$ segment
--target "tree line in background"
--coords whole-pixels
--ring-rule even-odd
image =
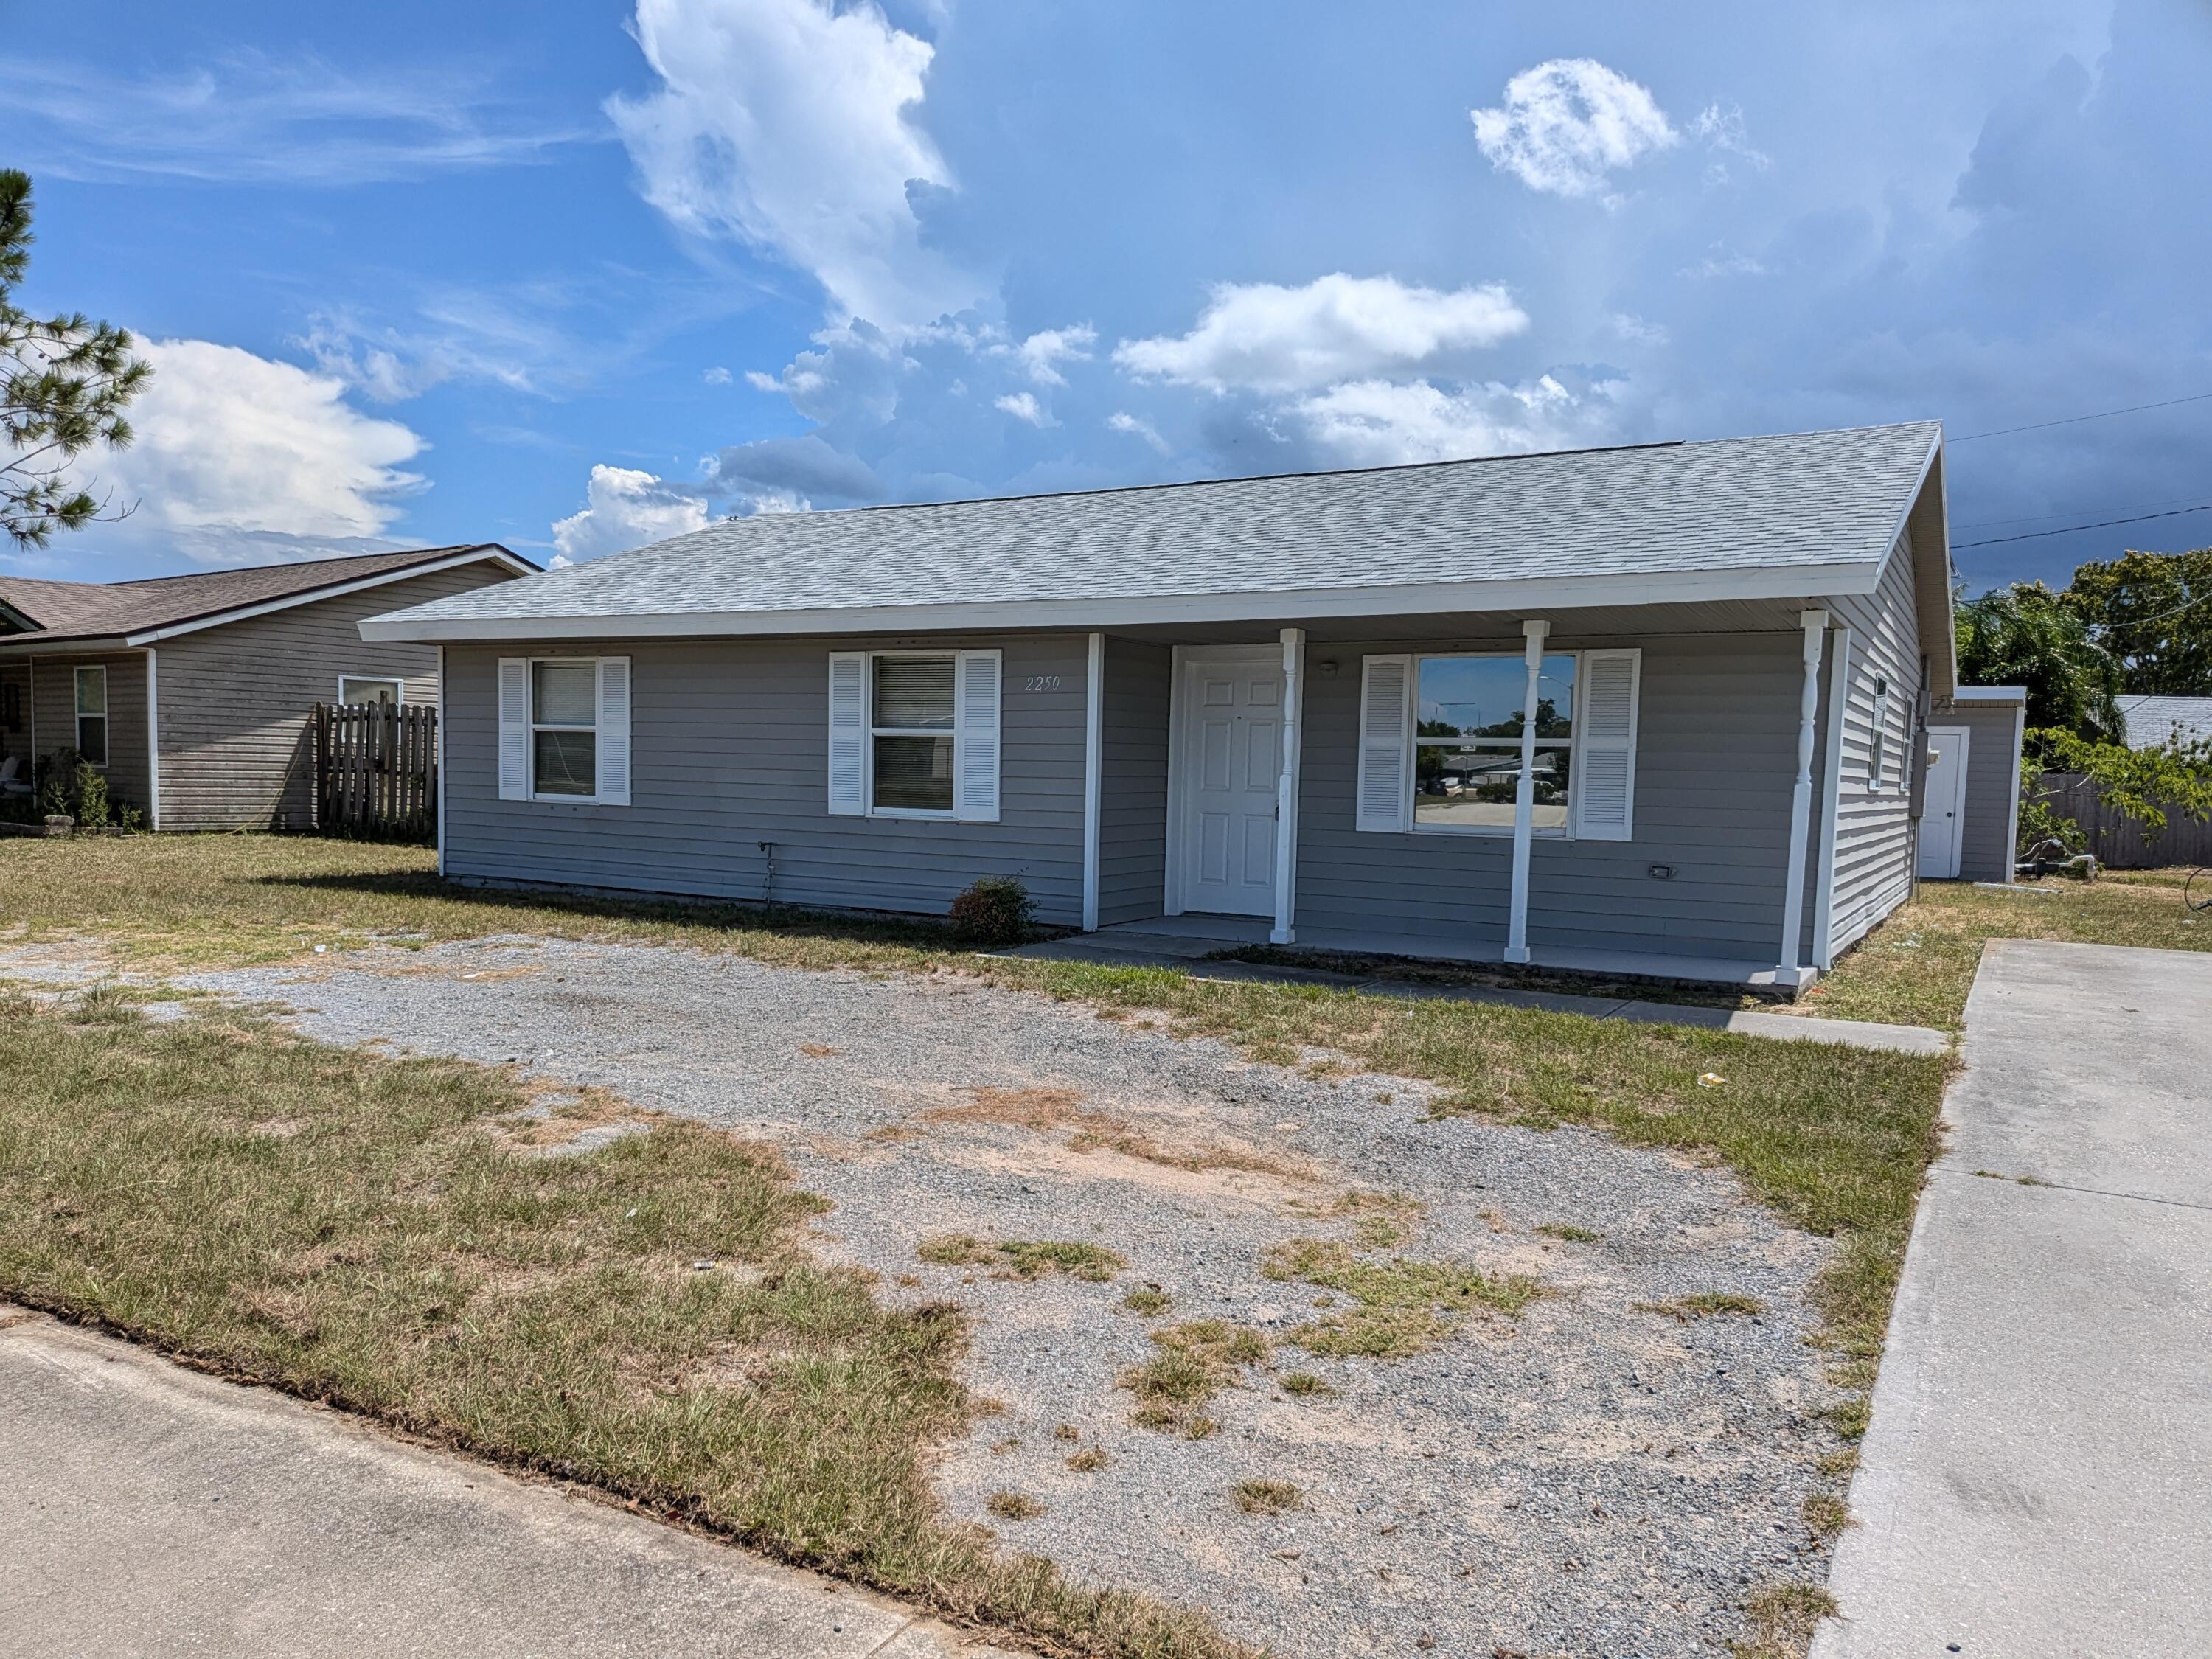
[[[2023,753],[2021,852],[2051,840],[2077,851],[2086,840],[2077,824],[2051,805],[2069,777],[2087,777],[2105,805],[2132,819],[2154,841],[2174,811],[2200,821],[2212,817],[2212,741],[2185,739],[2172,732],[2133,747],[2121,699],[2124,694],[2212,697],[2212,548],[2173,554],[2130,551],[2116,560],[2082,564],[2066,589],[2053,591],[2040,582],[2017,583],[1960,603],[1955,609],[1960,680],[1962,684],[2013,684],[2027,691],[2027,732]]]

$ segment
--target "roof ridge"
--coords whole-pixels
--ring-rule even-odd
[[[379,552],[331,556],[326,557],[271,562],[264,565],[241,565],[102,583],[94,582],[70,585],[109,588],[137,588],[167,583],[198,580],[236,574],[245,571],[282,567],[297,568],[406,556],[428,557],[498,546],[495,543],[476,543],[408,549],[393,549]]]

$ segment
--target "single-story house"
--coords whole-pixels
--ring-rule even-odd
[[[1924,726],[1955,685],[1941,426],[1921,424],[723,521],[654,546],[369,618],[365,640],[434,645],[443,655],[441,866],[449,878],[936,913],[980,876],[1020,877],[1048,923],[1801,988],[1907,896],[1915,880]]]
[[[0,763],[15,787],[30,782],[37,761],[74,750],[106,774],[112,799],[138,808],[161,830],[306,827],[312,813],[308,726],[316,702],[375,701],[435,704],[438,654],[428,646],[362,640],[362,619],[398,607],[461,595],[534,572],[537,567],[493,544],[373,554],[106,584],[0,578]]]

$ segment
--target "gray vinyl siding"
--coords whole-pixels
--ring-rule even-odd
[[[1086,639],[1079,635],[980,637],[957,641],[773,640],[449,647],[447,656],[444,859],[447,876],[941,915],[960,890],[983,875],[1013,875],[1025,882],[1046,923],[1077,927],[1081,919]],[[833,816],[827,811],[828,654],[833,650],[920,645],[1002,648],[1000,819],[997,823]],[[496,664],[501,656],[627,655],[633,672],[631,805],[505,801],[498,799]]]
[[[358,626],[362,619],[481,587],[507,577],[502,567],[480,562],[276,611],[179,636],[155,647],[161,743],[162,830],[308,828],[313,817],[312,707],[337,698],[340,675],[401,678],[406,702],[434,705],[438,696],[435,646],[362,641]]]
[[[1902,903],[1913,890],[1915,834],[1910,792],[1912,740],[1923,678],[1910,538],[1900,535],[1875,592],[1829,600],[1832,620],[1851,629],[1852,658],[1847,672],[1837,811],[1831,951],[1839,953]],[[1875,682],[1888,681],[1887,726],[1882,733],[1875,732]],[[1887,742],[1887,761],[1881,788],[1869,787],[1876,736]]]
[[[1802,635],[1794,633],[1591,639],[1559,635],[1551,649],[1640,646],[1643,654],[1632,839],[1623,842],[1538,838],[1531,852],[1530,945],[1707,957],[1771,963],[1778,957],[1802,678]],[[1465,649],[1519,651],[1518,639],[1311,647],[1307,681],[1297,877],[1299,926],[1503,945],[1507,937],[1512,843],[1509,836],[1360,833],[1353,828],[1361,657],[1371,652]],[[1671,878],[1654,878],[1651,865],[1672,866]]]
[[[1104,700],[1102,713],[1101,831],[1099,919],[1103,926],[1159,915],[1164,892],[1172,653],[1168,647],[1109,636],[1105,643]]]
[[[38,657],[33,659],[33,707],[37,757],[46,758],[76,745],[74,668],[99,664],[106,667],[109,760],[105,770],[112,802],[145,810],[149,806],[148,728],[144,654],[136,650],[111,653]]]
[[[1930,724],[1970,730],[1960,877],[1964,880],[2004,882],[2011,880],[2014,850],[2012,844],[2015,761],[2019,749],[2025,706],[2014,703],[1964,703],[1946,707],[1930,717]]]

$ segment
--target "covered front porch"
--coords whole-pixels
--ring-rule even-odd
[[[1816,977],[1827,877],[1814,818],[1832,631],[1826,609],[1783,599],[1521,615],[1367,617],[1234,633],[1194,627],[1091,635],[1083,923],[1085,947],[1141,961],[1193,960],[1254,945],[1794,993]]]

